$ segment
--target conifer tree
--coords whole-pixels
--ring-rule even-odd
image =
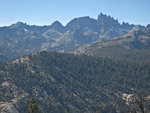
[[[28,103],[28,108],[27,109],[28,113],[38,113],[38,106],[35,98],[33,94],[30,98],[29,96]]]

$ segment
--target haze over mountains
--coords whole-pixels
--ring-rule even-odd
[[[132,30],[139,29],[143,29],[144,27],[145,26],[141,26],[129,25],[128,23],[124,23],[124,22],[121,24],[116,20],[112,17],[105,15],[101,13],[98,17],[97,20],[89,17],[82,17],[76,18],[70,21],[66,26],[62,26],[61,22],[55,21],[52,25],[46,26],[31,26],[21,22],[19,22],[10,26],[6,27],[1,27],[0,30],[0,61],[7,61],[13,58],[15,58],[19,56],[27,55],[29,53],[37,51],[44,51],[42,50],[50,51],[65,52],[72,51],[84,45],[89,44],[95,42],[104,41],[117,37],[124,35],[130,31]]]
[[[150,60],[150,26],[148,25],[147,27],[143,29],[139,29],[137,30],[131,31],[125,35],[124,35],[120,37],[113,38],[110,40],[109,40],[102,42],[98,42],[90,44],[88,44],[80,48],[73,52],[76,54],[85,54],[93,56],[100,56],[112,58],[128,59],[132,60],[145,61]]]
[[[97,19],[95,19],[88,17],[83,17],[75,18],[69,22],[65,27],[59,21],[55,21],[53,24],[46,26],[31,26],[21,22],[5,27],[0,27],[0,113],[26,113],[28,104],[27,100],[33,93],[37,101],[39,113],[94,113],[99,109],[101,113],[122,113],[129,112],[133,110],[139,112],[139,109],[135,103],[135,99],[139,93],[144,98],[144,108],[146,113],[150,113],[150,25],[145,26],[128,24],[124,22],[121,24],[115,18],[102,14],[100,14]]]

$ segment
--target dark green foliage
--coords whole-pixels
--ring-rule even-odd
[[[141,50],[135,49],[125,49],[118,46],[119,47],[107,47],[100,49],[95,49],[93,52],[92,47],[87,51],[91,51],[90,52],[89,54],[93,56],[97,56],[110,58],[121,59],[129,60],[140,61],[150,61],[150,49],[139,49]]]
[[[104,106],[103,110],[102,108],[102,113],[117,113],[115,107],[114,109],[114,105],[113,107],[112,105],[108,103],[106,106]]]
[[[98,109],[97,108],[96,113],[100,113],[100,110]]]
[[[28,113],[38,113],[38,106],[36,101],[35,96],[31,95],[33,96],[29,97],[28,102],[28,108],[27,109]]]
[[[82,113],[87,112],[94,113],[98,108],[105,113],[111,112],[116,113],[116,111],[123,111],[125,106],[127,108],[126,102],[122,98],[122,93],[131,94],[137,93],[137,90],[144,92],[143,95],[145,98],[150,90],[150,62],[145,63],[131,62],[133,61],[116,60],[105,58],[93,57],[87,56],[81,55],[83,56],[69,54],[50,52],[41,52],[39,53],[34,53],[16,60],[3,64],[0,68],[1,71],[5,72],[4,75],[0,74],[0,85],[5,81],[15,84],[20,95],[26,93],[31,94],[33,91],[36,92],[36,98],[38,99],[39,111],[41,113]],[[9,94],[8,93],[8,87],[0,87],[0,100],[8,99],[8,101],[15,97],[13,93]],[[7,97],[3,95],[7,93]]]

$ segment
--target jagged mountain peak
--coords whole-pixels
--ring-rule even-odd
[[[96,29],[97,27],[96,23],[98,22],[94,19],[92,18],[89,17],[89,16],[86,16],[82,17],[76,18],[70,21],[66,26],[67,29],[70,29],[74,31],[75,30],[83,28],[84,29],[85,28]]]
[[[94,19],[92,18],[91,18],[88,16],[85,16],[81,17],[75,18],[68,23],[68,24],[72,23],[76,23],[81,24],[81,22],[85,21],[89,21]]]
[[[146,32],[149,33],[150,33],[150,25],[149,23],[146,27]]]
[[[50,27],[55,30],[59,31],[63,31],[64,27],[59,21],[56,21],[52,23]]]
[[[15,24],[17,25],[25,25],[27,24],[20,21]]]
[[[149,24],[145,27],[150,28],[150,24]]]
[[[98,19],[111,19],[116,20],[114,18],[109,15],[105,15],[107,14],[100,13],[98,16]]]
[[[121,25],[123,26],[121,27],[127,28],[135,25],[131,25],[127,22],[125,22],[123,21]]]
[[[139,31],[140,29],[140,31],[144,29],[145,29],[145,27],[141,25],[136,25],[133,27],[133,31]]]
[[[86,16],[75,18],[69,22],[66,26],[63,26],[59,21],[55,21],[55,22],[48,26],[44,26],[28,25],[22,22],[19,22],[11,26],[5,27],[6,28],[2,27],[0,29],[0,38],[2,43],[0,46],[0,51],[2,58],[0,57],[0,61],[3,61],[11,59],[17,57],[15,56],[20,56],[31,52],[43,50],[58,51],[66,51],[64,52],[72,51],[84,45],[89,44],[94,42],[98,42],[105,41],[111,39],[115,37],[119,37],[126,34],[127,33],[133,29],[134,25],[131,25],[127,23],[123,23],[123,25],[119,23],[117,19],[116,21],[113,17],[105,15],[101,13],[98,18],[98,20],[92,18],[88,16]],[[8,56],[8,59],[4,58],[5,57],[3,56]],[[7,50],[3,49],[7,47]],[[1,60],[3,57],[4,59],[5,60]],[[10,56],[14,56],[12,57],[10,59]]]
[[[51,27],[62,26],[60,27],[64,26],[58,21],[56,21],[52,23],[51,26]]]
[[[11,25],[10,27],[13,28],[15,28],[27,26],[27,24],[20,21],[16,23]]]
[[[113,17],[105,15],[101,13],[100,14],[99,16],[98,14],[97,24],[99,28],[102,28],[106,30],[107,29],[111,26],[114,27],[120,27],[121,26],[117,19],[115,20]]]

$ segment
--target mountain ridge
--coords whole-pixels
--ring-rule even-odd
[[[127,23],[121,23],[123,24],[118,23],[118,21],[111,17],[103,14],[100,14],[97,19],[90,18],[89,16],[76,18],[67,23],[65,27],[58,21],[56,21],[50,25],[46,26],[42,26],[28,25],[25,23],[19,22],[10,26],[6,27],[0,27],[0,61],[7,61],[20,56],[26,55],[33,52],[37,51],[41,51],[45,50],[49,51],[66,52],[72,51],[84,45],[89,44],[95,42],[108,40],[115,37],[121,36],[125,34],[134,29],[135,25],[131,25]],[[143,27],[141,26],[141,28],[145,28]]]
[[[128,103],[135,105],[132,101],[127,99],[126,100],[127,96],[136,95],[138,91],[142,91],[142,96],[148,101],[147,97],[149,96],[150,85],[149,72],[150,64],[149,62],[143,63],[122,61],[105,58],[93,57],[82,55],[84,56],[63,53],[49,52],[44,51],[42,52],[36,52],[26,56],[15,59],[6,63],[0,63],[0,103],[0,109],[2,113],[4,109],[8,113],[13,109],[16,113],[20,112],[22,113],[26,113],[27,104],[27,100],[30,95],[33,94],[35,95],[39,108],[40,113],[46,112],[45,113],[53,112],[62,113],[70,113],[68,112],[77,113],[95,113],[96,109],[100,109],[102,113],[109,113],[126,112],[130,107]]]
[[[147,53],[150,53],[150,30],[148,25],[145,29],[138,28],[138,26],[137,25],[136,29],[120,37],[118,37],[102,42],[98,42],[86,45],[78,49],[73,53],[78,54],[85,54],[95,56],[99,56],[119,58],[131,59],[133,60],[134,58],[138,60],[144,60],[146,61],[150,59],[150,57],[149,59],[150,54]]]

